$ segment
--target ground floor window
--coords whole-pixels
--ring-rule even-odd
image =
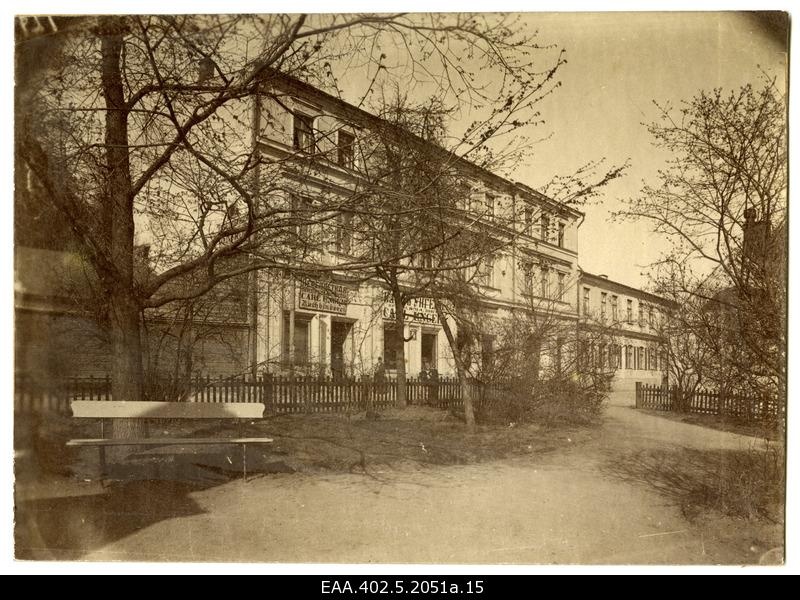
[[[437,368],[437,334],[423,332],[421,336],[421,366],[423,370],[428,370],[433,368]]]
[[[294,357],[293,364],[303,364],[307,363],[309,359],[310,327],[310,317],[296,314],[294,320],[294,334],[293,339]],[[292,362],[292,358],[290,350],[291,332],[291,320],[289,311],[284,311],[283,319],[282,338],[282,358],[283,362],[288,363]]]
[[[393,324],[384,324],[383,339],[383,360],[384,364],[387,369],[398,369],[398,355],[403,346],[402,331],[397,329]]]

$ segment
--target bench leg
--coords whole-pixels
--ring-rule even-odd
[[[100,474],[100,478],[101,484],[103,483],[106,473],[105,447],[101,445],[98,446],[99,450],[99,458]]]

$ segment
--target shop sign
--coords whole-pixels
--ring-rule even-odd
[[[425,324],[438,325],[440,322],[435,307],[434,300],[430,298],[414,298],[407,302],[404,309],[404,322],[411,322],[421,324]],[[384,303],[383,312],[384,319],[395,321],[395,311],[393,302],[389,301]]]
[[[311,281],[305,282],[301,281],[298,290],[298,308],[318,312],[327,312],[342,315],[346,314],[352,291],[348,286],[336,283],[324,281]]]

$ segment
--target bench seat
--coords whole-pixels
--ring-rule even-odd
[[[262,418],[265,406],[261,403],[230,402],[226,403],[143,402],[109,401],[72,401],[73,418],[101,419],[101,426],[104,419],[127,419],[148,420],[153,419],[176,420],[210,419],[243,421]],[[103,437],[98,438],[73,439],[66,442],[67,447],[98,447],[100,452],[101,470],[105,470],[105,448],[125,446],[183,446],[206,445],[242,445],[243,475],[247,481],[247,446],[251,444],[267,444],[273,442],[272,438],[262,437],[239,437],[145,437],[113,439]]]
[[[95,438],[69,440],[66,444],[68,446],[100,446],[151,445],[185,445],[244,444],[273,443],[273,438],[165,438],[143,438],[121,439]]]

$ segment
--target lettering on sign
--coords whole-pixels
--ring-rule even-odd
[[[433,299],[429,298],[414,298],[406,303],[404,310],[404,322],[412,322],[422,324],[428,324],[437,325],[440,323],[435,308]],[[385,301],[383,309],[383,317],[388,320],[395,321],[395,311],[393,303]]]
[[[331,282],[315,281],[313,282],[301,282],[298,291],[298,308],[319,312],[327,312],[342,315],[346,314],[352,290],[344,285]]]

